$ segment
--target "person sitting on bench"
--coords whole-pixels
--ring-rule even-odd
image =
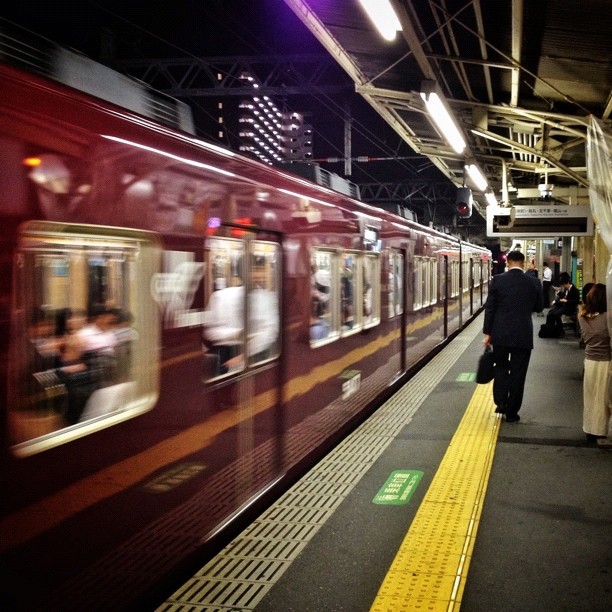
[[[580,294],[577,288],[571,282],[571,276],[566,272],[562,272],[559,277],[561,287],[552,306],[547,315],[546,323],[557,328],[560,336],[564,335],[562,323],[562,316],[565,315],[572,317],[576,316],[577,309],[580,299]]]

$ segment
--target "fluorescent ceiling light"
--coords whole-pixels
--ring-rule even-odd
[[[493,192],[488,192],[484,195],[486,200],[489,205],[494,207],[498,206],[498,201]]]
[[[381,34],[386,40],[391,41],[395,40],[396,32],[402,29],[398,18],[389,1],[390,0],[359,0],[362,6]]]
[[[456,153],[461,154],[467,146],[464,139],[438,94],[434,92],[425,93],[421,91],[421,96],[425,103],[427,109],[432,118],[450,145]]]
[[[485,192],[488,187],[488,182],[481,172],[477,165],[472,163],[473,164],[467,164],[465,167],[470,177],[480,191]]]

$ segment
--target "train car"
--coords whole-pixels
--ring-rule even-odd
[[[3,610],[123,610],[149,605],[187,571],[192,570],[270,496],[277,494],[335,443],[476,314],[486,299],[491,262],[489,252],[193,137],[53,81],[0,64],[0,211],[3,273],[0,280],[1,368],[0,565]]]

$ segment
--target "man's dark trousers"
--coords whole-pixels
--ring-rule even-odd
[[[493,394],[494,401],[497,407],[503,410],[507,416],[516,416],[521,406],[524,392],[524,387],[532,349],[516,348],[493,345],[493,351],[495,359]]]
[[[550,290],[552,285],[552,281],[542,281],[543,301],[543,308],[549,308],[551,301]]]

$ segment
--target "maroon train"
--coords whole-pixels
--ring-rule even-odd
[[[239,156],[52,81],[0,65],[0,202],[2,273],[0,282],[2,435],[0,544],[3,610],[130,610],[152,601],[187,569],[192,569],[269,495],[276,494],[334,443],[478,312],[486,298],[491,263],[489,252],[273,168]]]

